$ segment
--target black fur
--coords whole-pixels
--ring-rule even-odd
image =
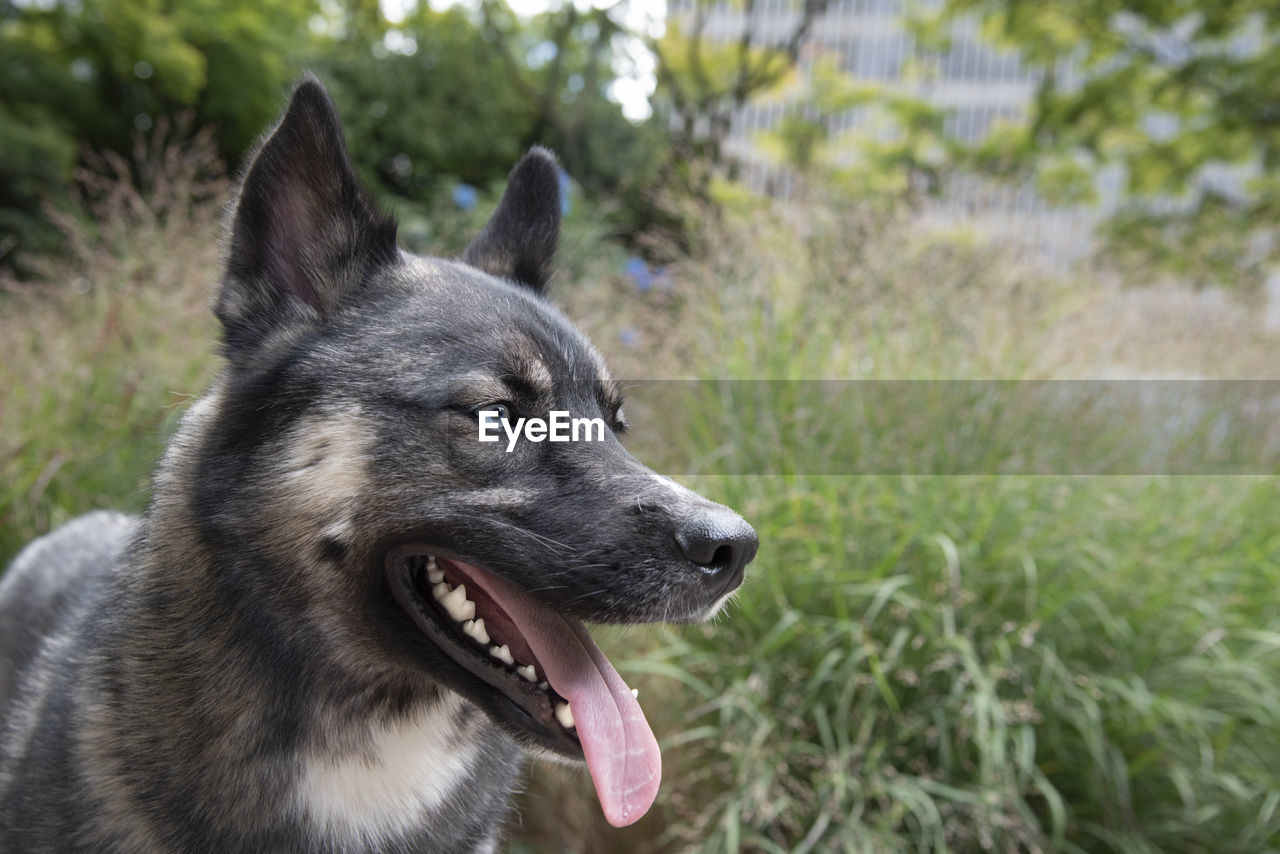
[[[393,264],[397,254],[395,221],[376,207],[356,177],[347,156],[339,117],[319,81],[308,76],[296,87],[288,110],[250,163],[236,207],[226,274],[215,310],[223,324],[228,358],[254,347],[273,330],[293,320],[323,321],[334,313],[343,297],[378,268]]]
[[[559,173],[554,156],[545,149],[535,146],[512,171],[504,197],[489,223],[467,247],[462,259],[468,264],[496,276],[522,284],[539,294],[544,290],[551,276],[553,259],[559,232],[561,204]]]
[[[560,206],[555,162],[537,149],[516,166],[503,202],[461,262],[411,257],[395,248],[395,224],[370,202],[347,161],[338,118],[319,83],[307,78],[245,174],[217,307],[228,365],[207,396],[188,411],[156,475],[154,497],[144,518],[95,513],[27,547],[0,585],[0,851],[35,852],[492,851],[525,747],[573,755],[482,680],[455,663],[421,631],[388,590],[387,554],[404,543],[426,543],[497,573],[567,615],[606,622],[702,619],[738,581],[755,548],[753,531],[732,512],[654,475],[629,456],[613,433],[597,444],[479,444],[475,409],[499,402],[524,415],[559,409],[616,423],[620,395],[592,346],[540,294],[550,275]],[[440,800],[389,785],[385,799],[365,800],[326,768],[381,769],[396,783],[395,757],[378,739],[410,726],[411,745],[447,730],[447,742],[412,768],[411,782],[460,762]],[[739,544],[732,567],[690,557],[689,536],[710,530]],[[331,821],[322,810],[314,780],[328,781],[340,794]]]

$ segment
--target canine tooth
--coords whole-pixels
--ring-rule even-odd
[[[429,556],[427,560],[426,569],[428,581],[433,585],[438,584],[444,581],[444,572],[438,568],[434,556]]]
[[[526,665],[521,667],[516,668],[517,673],[530,682],[536,682],[536,672],[533,665]]]
[[[499,647],[490,647],[490,655],[508,665],[514,665],[514,659],[509,649],[508,645],[503,645]]]
[[[638,699],[638,689],[634,688],[630,688],[631,692],[634,698]]]
[[[475,615],[475,604],[466,597],[465,585],[459,584],[458,586],[438,599],[452,618],[459,622],[474,619]]]
[[[475,620],[468,620],[463,623],[463,632],[481,644],[488,644],[490,639],[485,628],[483,617]]]
[[[540,689],[545,691],[549,689],[549,682],[545,681],[538,682],[536,687]]]
[[[573,729],[575,725],[570,705],[567,702],[557,703],[555,710],[556,717],[560,724],[567,729]]]
[[[450,591],[449,585],[442,581],[435,584],[432,589],[433,596],[439,601],[443,601],[444,598]]]

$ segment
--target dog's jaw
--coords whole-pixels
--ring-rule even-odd
[[[462,560],[422,556],[423,545],[393,549],[387,560],[388,579],[397,600],[418,626],[460,668],[481,681],[465,680],[463,693],[491,714],[500,725],[517,726],[516,738],[566,758],[586,760],[607,819],[616,826],[629,825],[646,813],[656,797],[662,764],[657,743],[632,690],[625,683],[580,623],[561,615],[503,579]]]
[[[431,592],[432,585],[426,577],[424,546],[396,548],[386,559],[386,580],[393,597],[419,631],[456,666],[446,671],[432,665],[432,675],[443,679],[451,688],[470,698],[522,745],[557,754],[572,762],[582,762],[582,747],[573,732],[556,719],[556,703],[565,701],[549,689],[517,672],[517,665],[511,646],[515,639],[509,635],[506,643],[496,642],[494,637],[482,643],[463,628],[464,621],[456,620]]]

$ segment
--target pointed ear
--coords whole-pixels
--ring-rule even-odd
[[[330,317],[347,294],[357,289],[372,271],[397,257],[395,220],[377,208],[357,179],[347,154],[339,117],[321,83],[309,75],[298,83],[283,118],[258,150],[246,172],[235,209],[229,256],[215,311],[223,325],[226,353],[232,360],[255,349],[265,339],[288,328],[319,323]]]
[[[511,172],[506,190],[492,218],[468,246],[463,256],[463,262],[494,275],[513,280],[539,293],[543,291],[552,273],[552,264],[559,232],[561,209],[559,170],[554,156],[545,149],[536,146],[526,154]]]

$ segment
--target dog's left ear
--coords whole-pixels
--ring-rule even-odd
[[[554,156],[545,149],[536,146],[526,154],[511,172],[506,190],[494,214],[480,233],[469,244],[463,256],[463,262],[494,275],[512,280],[541,294],[551,276],[560,223],[561,207],[559,170]]]

